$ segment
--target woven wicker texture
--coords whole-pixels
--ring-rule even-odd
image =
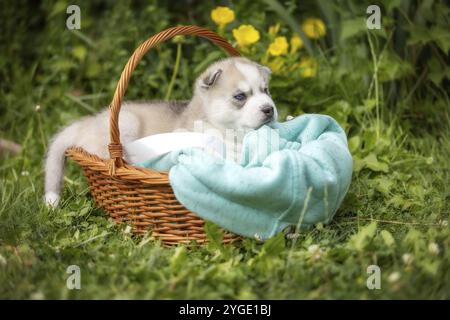
[[[83,169],[89,183],[91,192],[98,206],[102,207],[117,223],[126,223],[132,226],[132,231],[136,234],[143,234],[150,230],[155,238],[160,240],[167,245],[174,245],[180,243],[189,243],[193,241],[200,243],[206,242],[206,236],[203,229],[204,221],[179,203],[174,194],[168,179],[168,173],[132,166],[124,162],[118,124],[120,109],[124,95],[133,72],[138,63],[151,48],[177,35],[196,35],[207,39],[221,47],[232,56],[240,55],[227,41],[212,31],[196,26],[178,26],[164,30],[149,38],[138,47],[128,61],[122,73],[116,88],[113,99],[110,105],[110,142],[109,147],[110,159],[102,159],[85,151],[81,148],[73,147],[66,151],[66,155],[79,164]],[[227,232],[224,237],[224,242],[229,243],[237,240],[238,236]]]

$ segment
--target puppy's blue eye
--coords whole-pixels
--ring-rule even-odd
[[[235,95],[234,94],[234,99],[238,100],[239,101],[244,101],[246,98],[246,94],[244,93],[240,93]]]

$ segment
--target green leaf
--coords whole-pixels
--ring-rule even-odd
[[[393,10],[400,7],[402,2],[402,0],[388,0],[390,1],[386,1],[385,3],[387,10],[388,13],[391,13],[392,11]]]
[[[440,63],[436,57],[432,57],[428,62],[427,64],[429,68],[430,72],[429,71],[428,77],[432,82],[438,86],[440,85],[444,78],[450,79],[450,69],[448,66],[444,66]]]
[[[421,235],[419,231],[413,228],[410,228],[410,229],[406,235],[403,241],[407,244],[412,244],[418,242],[420,238],[421,240]]]
[[[369,152],[375,149],[377,142],[377,133],[374,131],[376,130],[366,130],[363,135],[364,143],[364,152],[368,153]]]
[[[347,101],[341,100],[340,100],[330,105],[325,109],[323,113],[332,117],[342,126],[346,128],[347,124],[348,117],[351,113],[352,109],[350,105]]]
[[[66,12],[68,5],[67,1],[61,0],[63,1],[57,1],[53,6],[49,14],[49,17],[52,17]]]
[[[406,29],[408,29],[410,33],[410,37],[407,41],[407,45],[413,45],[422,44],[422,45],[426,44],[431,41],[432,41],[432,37],[429,32],[425,27],[413,25]]]
[[[101,66],[98,62],[94,61],[93,61],[89,63],[87,67],[86,76],[89,78],[94,78],[98,76],[100,74],[101,70]]]
[[[380,172],[380,171],[383,172],[387,173],[389,170],[389,168],[387,164],[379,161],[374,153],[371,153],[363,159],[365,166],[373,171]]]
[[[222,57],[223,57],[224,54],[220,51],[213,51],[207,55],[200,63],[196,65],[193,71],[194,75],[198,75],[207,68],[208,65]]]
[[[363,160],[360,157],[353,155],[353,171],[357,173],[358,172],[362,170],[365,166],[365,164]]]
[[[180,270],[184,265],[187,259],[187,251],[185,246],[180,246],[176,248],[174,253],[172,257],[170,259],[170,264],[172,269],[175,270]]]
[[[222,246],[223,236],[223,232],[220,228],[220,227],[213,223],[209,221],[208,220],[205,224],[204,228],[207,238],[213,246],[218,247]]]
[[[262,249],[262,254],[271,255],[277,255],[283,252],[285,248],[285,238],[284,233],[280,233],[275,236],[269,239],[263,244]]]
[[[387,246],[394,246],[395,244],[395,240],[390,232],[386,230],[382,230],[381,233],[380,233],[383,240]]]
[[[416,45],[418,44],[425,45],[432,41],[435,42],[444,53],[447,54],[450,48],[450,34],[447,27],[435,26],[428,28],[424,26],[417,26],[413,25],[408,28],[411,35],[407,42],[407,45]]]
[[[331,6],[327,0],[318,0],[316,3],[325,18],[327,23],[331,26],[333,26],[338,25],[339,21],[338,20],[338,15],[335,9]],[[338,28],[330,28],[329,32],[331,36],[332,44],[336,45],[337,36]]]
[[[87,54],[87,50],[85,46],[79,45],[77,46],[75,46],[72,50],[72,55],[80,61],[84,61]]]
[[[354,113],[359,115],[361,114],[370,113],[376,106],[376,99],[367,99],[365,100],[364,100],[362,105],[359,105],[354,108]]]
[[[357,17],[355,18],[342,21],[342,27],[340,37],[340,41],[344,41],[348,39],[364,33],[365,33],[367,29],[366,22],[366,17]]]
[[[385,177],[379,177],[374,180],[376,190],[385,195],[388,195],[394,183],[394,181]]]
[[[389,198],[388,204],[393,206],[396,208],[400,208],[407,209],[411,204],[411,202],[404,199],[402,196],[398,195],[394,195],[390,200]]]
[[[433,276],[437,274],[440,265],[440,261],[436,261],[424,260],[426,261],[422,261],[420,264],[423,270]]]
[[[437,44],[445,54],[447,54],[450,48],[450,33],[448,29],[448,26],[445,28],[437,26],[431,28],[430,33],[432,34],[432,38]]]
[[[353,136],[353,137],[349,139],[348,143],[349,149],[352,154],[357,152],[360,147],[361,143],[361,140],[359,136]]]
[[[374,236],[377,228],[377,222],[373,222],[361,228],[359,232],[351,237],[348,244],[352,248],[358,251],[360,251],[364,249]]]
[[[91,208],[92,207],[86,206],[85,206],[82,208],[81,209],[78,214],[80,216],[84,216],[88,214],[90,212]]]
[[[76,64],[70,59],[58,59],[52,64],[51,68],[56,72],[66,72],[70,69],[76,67]]]
[[[414,69],[412,65],[408,62],[404,60],[395,53],[390,51],[386,51],[383,55],[380,61],[379,68],[379,80],[383,82],[395,80],[403,78],[410,75],[414,74]]]
[[[410,193],[421,201],[424,201],[425,195],[426,193],[424,188],[420,185],[410,185],[408,188],[408,190]]]

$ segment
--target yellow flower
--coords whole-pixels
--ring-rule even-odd
[[[258,31],[251,25],[242,25],[238,27],[240,28],[234,29],[232,31],[233,35],[237,42],[240,47],[245,47],[252,44],[257,42],[260,38],[260,35]]]
[[[300,73],[302,77],[306,78],[311,77],[315,77],[317,73],[317,62],[313,59],[308,57],[303,57],[298,65],[300,69]]]
[[[269,35],[275,36],[279,31],[280,27],[280,23],[277,23],[277,24],[270,27],[269,28],[269,32],[268,30]]]
[[[315,18],[309,18],[305,20],[305,21],[302,25],[302,30],[309,38],[316,39],[323,37],[326,33],[326,27],[324,23],[321,19]]]
[[[285,62],[284,58],[278,57],[273,60],[267,63],[267,64],[270,68],[274,74],[276,74],[280,72],[283,69]]]
[[[302,39],[297,35],[295,35],[291,37],[290,42],[291,49],[291,53],[295,53],[296,52],[301,48],[302,48],[304,44]]]
[[[211,12],[211,17],[214,22],[222,28],[226,25],[233,21],[235,19],[235,15],[234,11],[227,7],[218,6],[213,10]]]
[[[279,56],[287,53],[288,49],[288,43],[286,37],[280,36],[282,37],[276,37],[275,39],[270,45],[268,49],[268,51],[271,55],[275,56]]]

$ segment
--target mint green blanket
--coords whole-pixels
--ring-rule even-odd
[[[178,200],[187,208],[203,218],[239,235],[264,239],[270,238],[288,226],[296,226],[307,227],[321,222],[326,223],[330,222],[341,203],[350,185],[352,170],[352,158],[347,146],[346,136],[342,128],[329,116],[308,114],[283,123],[273,123],[251,132],[245,136],[243,144],[243,159],[240,165],[231,161],[219,159],[198,148],[191,148],[177,151],[137,165],[163,170],[170,168],[169,179]]]

